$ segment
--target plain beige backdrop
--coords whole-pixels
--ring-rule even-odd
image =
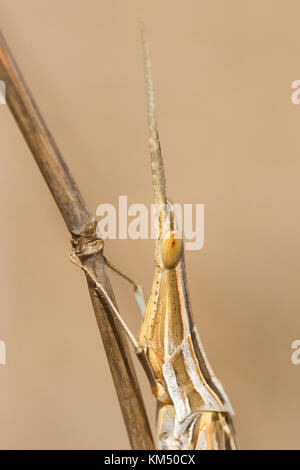
[[[94,213],[99,203],[117,203],[119,195],[127,195],[129,204],[136,202],[152,203],[152,191],[148,152],[146,111],[139,29],[139,13],[143,14],[152,55],[159,125],[166,170],[169,196],[180,203],[205,203],[205,247],[200,251],[188,252],[186,257],[194,314],[210,361],[229,394],[236,412],[235,421],[242,449],[300,448],[300,367],[291,363],[291,342],[300,338],[300,249],[299,198],[300,152],[300,107],[291,103],[291,82],[300,78],[300,1],[256,0],[150,0],[0,0],[0,25],[49,126],[86,200]],[[4,449],[54,448],[65,449],[129,448],[127,437],[82,273],[68,261],[70,246],[67,230],[33,159],[7,107],[0,105],[0,199],[1,221],[0,338],[7,344],[7,366],[0,366],[0,447]],[[140,281],[148,295],[153,271],[153,241],[111,240],[105,244],[106,255]],[[119,305],[133,331],[137,333],[140,319],[130,288],[117,276],[111,275]],[[143,374],[135,360],[152,424],[155,412],[154,400]]]

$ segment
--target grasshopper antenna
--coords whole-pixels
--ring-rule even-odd
[[[155,203],[158,205],[166,204],[166,190],[165,175],[158,132],[155,110],[154,92],[153,88],[152,71],[148,44],[146,40],[143,21],[141,21],[141,37],[143,50],[144,68],[145,80],[147,97],[148,113],[149,139],[150,154],[151,158],[152,177],[155,199]]]

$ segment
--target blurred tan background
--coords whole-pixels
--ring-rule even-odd
[[[188,272],[194,313],[209,359],[228,392],[236,411],[236,424],[242,448],[255,449],[300,448],[300,367],[291,363],[291,342],[300,338],[299,289],[300,192],[299,187],[300,157],[300,107],[291,103],[291,81],[300,79],[299,30],[300,1],[263,0],[186,0],[143,1],[101,0],[0,0],[0,25],[51,130],[92,211],[102,202],[117,203],[119,195],[128,195],[128,203],[152,203],[152,192],[148,153],[146,111],[139,30],[139,12],[143,13],[152,56],[161,141],[165,160],[169,196],[181,203],[205,203],[205,247],[200,251],[187,253]],[[70,249],[68,233],[49,192],[7,106],[0,105],[1,298],[0,337],[7,344],[7,366],[0,366],[0,448],[53,448],[66,449],[128,448],[128,441],[83,276],[68,260]],[[105,248],[107,256],[141,282],[149,294],[153,269],[153,241],[107,241]],[[130,287],[116,276],[111,275],[119,305],[133,331],[138,332],[140,320]],[[135,360],[152,424],[155,411],[154,401],[143,374]]]

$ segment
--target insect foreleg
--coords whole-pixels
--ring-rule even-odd
[[[110,297],[104,288],[97,280],[94,276],[81,262],[77,255],[73,253],[70,257],[71,262],[78,266],[86,273],[89,278],[94,284],[97,291],[106,301],[110,309],[116,316],[124,329],[134,348],[137,353],[140,349],[139,345],[135,337],[130,330],[119,312],[112,301]]]
[[[146,305],[145,299],[143,291],[142,286],[116,266],[109,261],[105,256],[104,259],[107,266],[126,280],[133,285],[135,298],[142,316],[144,316]]]
[[[70,261],[82,269],[93,283],[94,283],[97,293],[103,297],[107,303],[111,311],[115,314],[133,346],[136,354],[145,372],[150,383],[151,387],[155,387],[156,383],[153,373],[143,349],[139,346],[138,342],[133,334],[128,327],[126,323],[112,301],[110,297],[104,288],[97,280],[94,276],[81,262],[77,255],[73,253],[70,257]]]

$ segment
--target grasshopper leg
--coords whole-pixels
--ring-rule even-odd
[[[133,285],[135,298],[142,316],[144,317],[145,310],[146,308],[146,304],[142,286],[116,266],[109,261],[105,256],[104,258],[105,262],[107,266],[126,280],[131,284]]]
[[[133,334],[128,327],[126,323],[112,301],[110,297],[103,286],[99,283],[95,277],[81,262],[77,255],[74,253],[70,255],[70,259],[72,263],[80,267],[94,284],[97,291],[105,300],[108,305],[118,319],[120,323],[124,329],[136,352],[138,355],[140,348],[137,340]]]
[[[70,257],[71,262],[81,268],[86,274],[93,283],[98,294],[104,298],[108,305],[111,311],[115,314],[133,346],[136,354],[147,376],[151,386],[154,387],[156,386],[156,382],[153,373],[143,349],[139,345],[137,340],[129,328],[108,294],[104,288],[97,280],[94,276],[81,262],[77,255],[74,252]],[[128,280],[135,285],[136,289],[137,284],[127,277]]]

